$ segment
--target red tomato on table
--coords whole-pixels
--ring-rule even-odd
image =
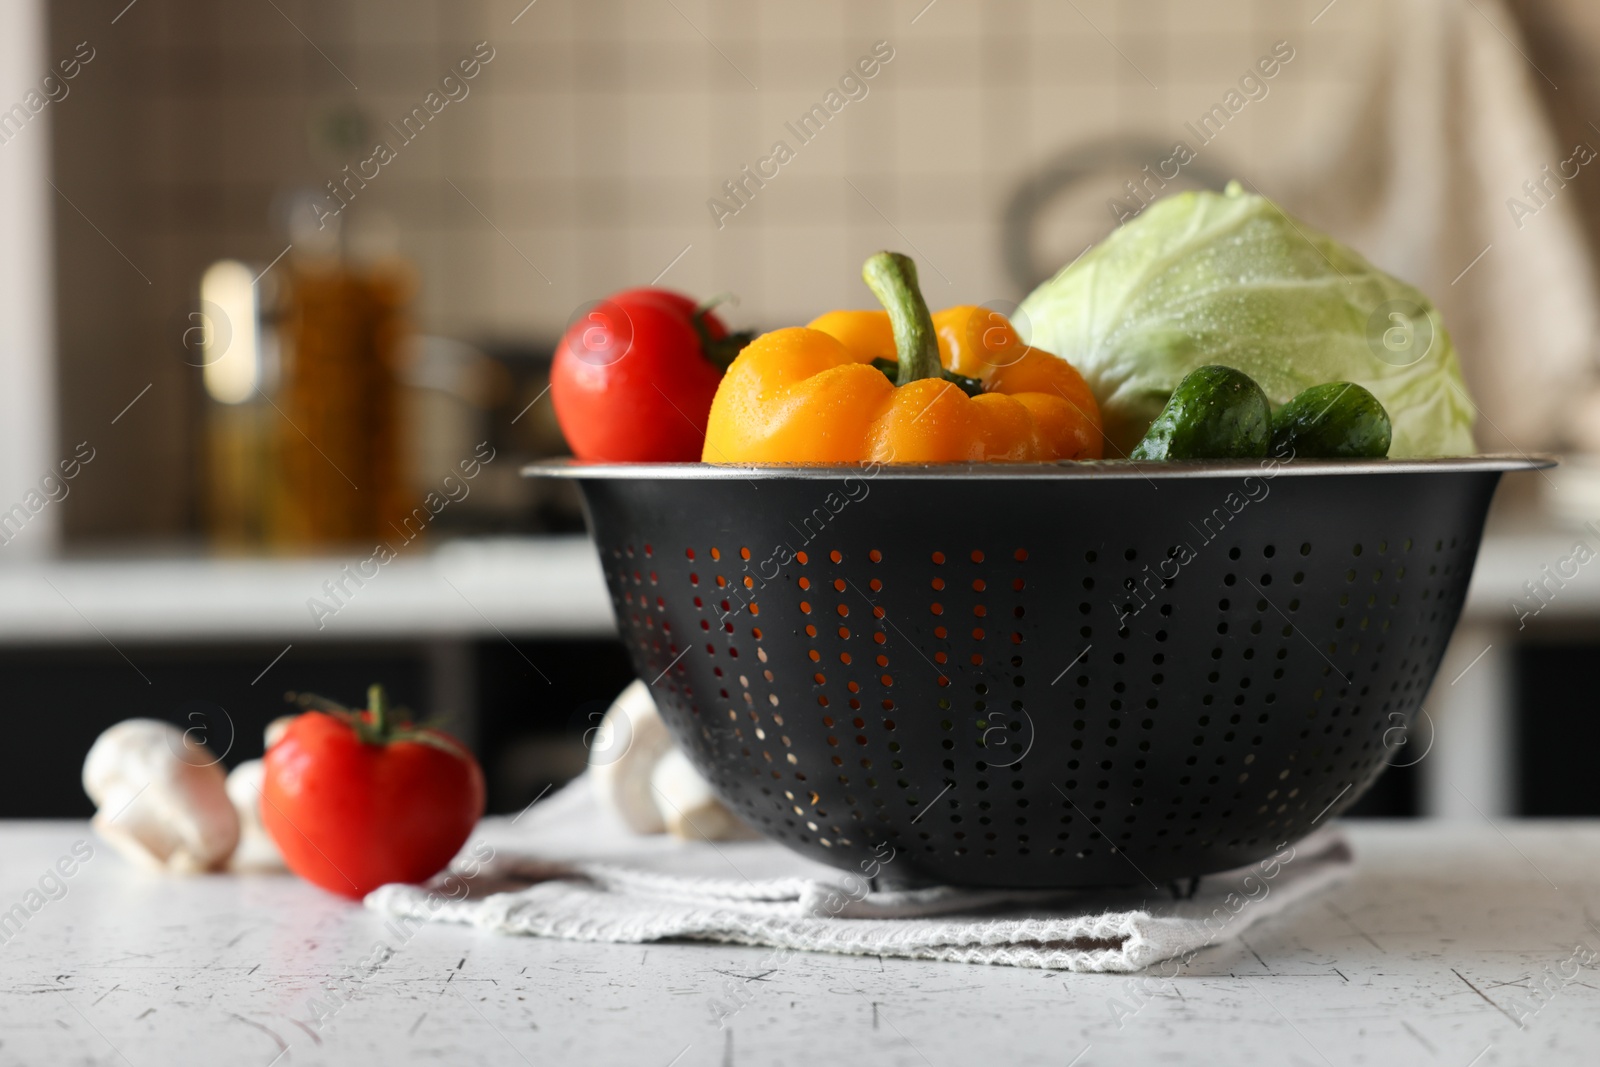
[[[595,305],[569,327],[556,350],[551,371],[551,394],[558,422],[577,459],[608,462],[699,462],[711,403],[727,365],[750,338],[744,334],[730,334],[719,318],[684,295],[662,289],[640,288],[620,292]]]
[[[261,807],[262,822],[293,872],[328,891],[356,899],[389,882],[418,883],[441,871],[459,851],[485,810],[485,788],[482,772],[472,754],[444,733],[391,721],[375,686],[369,711],[347,713],[312,711],[296,717],[266,755]]]

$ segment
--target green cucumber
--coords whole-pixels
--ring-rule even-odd
[[[1388,454],[1392,433],[1391,421],[1382,404],[1365,388],[1350,382],[1332,382],[1308,388],[1279,408],[1272,418],[1272,453],[1285,458],[1323,459],[1385,458]]]
[[[1228,367],[1211,365],[1196,369],[1183,378],[1152,425],[1131,454],[1131,459],[1156,461],[1204,459],[1259,458],[1267,456],[1272,434],[1272,411],[1264,391],[1246,374]]]

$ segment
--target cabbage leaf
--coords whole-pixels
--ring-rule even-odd
[[[1378,270],[1356,252],[1292,219],[1266,198],[1243,192],[1235,181],[1224,193],[1190,192],[1159,200],[1025,298],[1016,318],[1032,344],[1067,360],[1085,376],[1100,404],[1113,456],[1130,453],[1184,375],[1205,364],[1223,364],[1252,376],[1276,407],[1310,386],[1332,381],[1353,381],[1373,392],[1393,421],[1392,457],[1471,454],[1475,407],[1466,393],[1455,351],[1436,308],[1417,289]]]

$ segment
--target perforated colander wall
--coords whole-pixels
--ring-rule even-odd
[[[674,733],[723,798],[765,834],[816,859],[852,869],[894,851],[887,877],[968,885],[1073,886],[1167,881],[1250,863],[1308,832],[1353,802],[1389,759],[1384,732],[1410,721],[1431,682],[1463,599],[1497,472],[1289,477],[1242,484],[1240,476],[1145,480],[797,480],[584,480],[582,484],[623,638]]]

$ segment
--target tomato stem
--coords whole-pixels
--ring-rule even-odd
[[[726,371],[736,357],[756,336],[754,331],[727,332],[723,337],[714,337],[706,323],[706,317],[720,304],[733,298],[731,293],[723,293],[712,297],[698,306],[692,316],[691,320],[705,358],[721,370]]]
[[[363,711],[354,711],[334,701],[309,693],[287,693],[286,698],[302,707],[330,715],[348,724],[364,744],[381,746],[401,741],[408,741],[428,745],[461,758],[471,759],[470,752],[453,738],[430,727],[413,723],[406,707],[391,707],[386,691],[381,684],[372,684],[367,690],[367,708]]]
[[[885,251],[870,256],[863,268],[863,279],[889,313],[900,370],[895,384],[903,386],[917,380],[943,377],[936,333],[928,307],[920,291],[914,262],[903,254]]]
[[[368,709],[371,715],[371,723],[379,743],[384,743],[389,739],[390,727],[388,720],[389,710],[385,690],[381,684],[371,684],[368,689]]]

